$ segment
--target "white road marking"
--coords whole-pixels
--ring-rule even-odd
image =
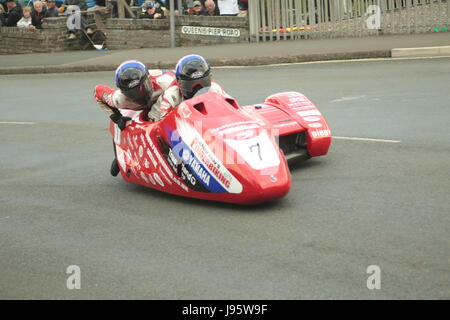
[[[23,125],[33,125],[37,123],[35,122],[25,122],[9,121],[0,121],[0,124],[6,124]]]
[[[362,99],[366,97],[366,95],[360,95],[358,96],[354,96],[344,97],[340,97],[342,98],[332,100],[331,103],[346,101],[350,101],[355,100]]]
[[[392,143],[399,143],[402,141],[400,140],[394,140],[382,139],[368,138],[350,137],[332,136],[333,139],[344,140],[363,141],[375,142]]]

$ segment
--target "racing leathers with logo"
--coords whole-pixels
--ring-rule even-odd
[[[103,109],[109,108],[109,112],[113,111],[112,120],[118,117],[122,119],[128,120],[138,114],[143,110],[152,108],[162,93],[170,87],[176,84],[176,76],[171,72],[165,72],[161,70],[147,70],[145,66],[137,61],[127,61],[120,65],[116,71],[116,83],[118,90],[105,85],[96,85],[94,92],[94,97]],[[124,128],[123,120],[121,124]]]
[[[153,121],[157,121],[161,120],[185,99],[181,92],[180,87],[178,83],[174,83],[168,88],[159,97],[157,101],[153,104],[151,109],[148,114],[149,120]],[[222,95],[227,95],[220,85],[212,81],[208,91],[218,93]]]
[[[221,87],[216,83],[211,81],[211,68],[208,62],[202,57],[198,55],[187,55],[179,60],[176,66],[175,74],[177,82],[173,83],[158,99],[158,100],[152,107],[149,113],[149,119],[156,121],[160,120],[184,100],[192,98],[199,90],[206,89],[210,92],[215,92],[223,95],[227,95]]]

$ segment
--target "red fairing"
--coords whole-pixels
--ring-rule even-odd
[[[317,108],[307,97],[300,93],[296,92],[285,92],[269,96],[265,101],[266,104],[273,107],[280,114],[286,115],[296,123],[297,127],[294,125],[285,129],[280,131],[280,136],[291,133],[292,130],[300,127],[307,132],[307,139],[306,144],[309,155],[313,157],[321,156],[327,154],[331,143],[331,131],[324,117]],[[268,116],[268,120],[274,123],[275,117]],[[259,109],[260,113],[263,109]]]
[[[281,101],[270,100],[265,103],[266,109],[273,108],[280,111],[269,116],[270,112],[265,115],[253,106],[241,107],[233,98],[210,92],[183,102],[162,120],[157,122],[147,122],[143,113],[133,119],[122,132],[112,121],[109,129],[113,136],[116,147],[116,155],[122,177],[127,181],[169,193],[187,197],[242,204],[255,204],[283,197],[289,192],[291,185],[291,177],[285,157],[277,144],[277,133],[299,132],[303,130],[302,119],[288,111]],[[287,123],[289,117],[293,119],[293,123],[275,128],[277,124]],[[321,138],[312,137],[311,143],[321,142]],[[313,146],[312,151],[316,153],[325,152]],[[326,122],[322,119],[327,130]]]

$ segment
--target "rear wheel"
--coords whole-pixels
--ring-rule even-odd
[[[282,150],[288,163],[293,163],[299,161],[303,161],[307,160],[311,158],[307,150],[306,143],[306,133],[305,131],[296,133],[290,135],[280,136],[278,141],[280,149]]]

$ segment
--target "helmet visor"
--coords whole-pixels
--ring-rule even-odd
[[[150,102],[153,91],[150,79],[146,79],[144,82],[137,86],[132,88],[126,89],[121,89],[122,93],[129,99],[134,102],[141,105],[146,105]]]
[[[211,76],[209,73],[207,76],[199,79],[189,80],[180,80],[180,88],[182,93],[185,98],[192,98],[195,94],[195,93],[203,88],[212,86],[211,85]]]

